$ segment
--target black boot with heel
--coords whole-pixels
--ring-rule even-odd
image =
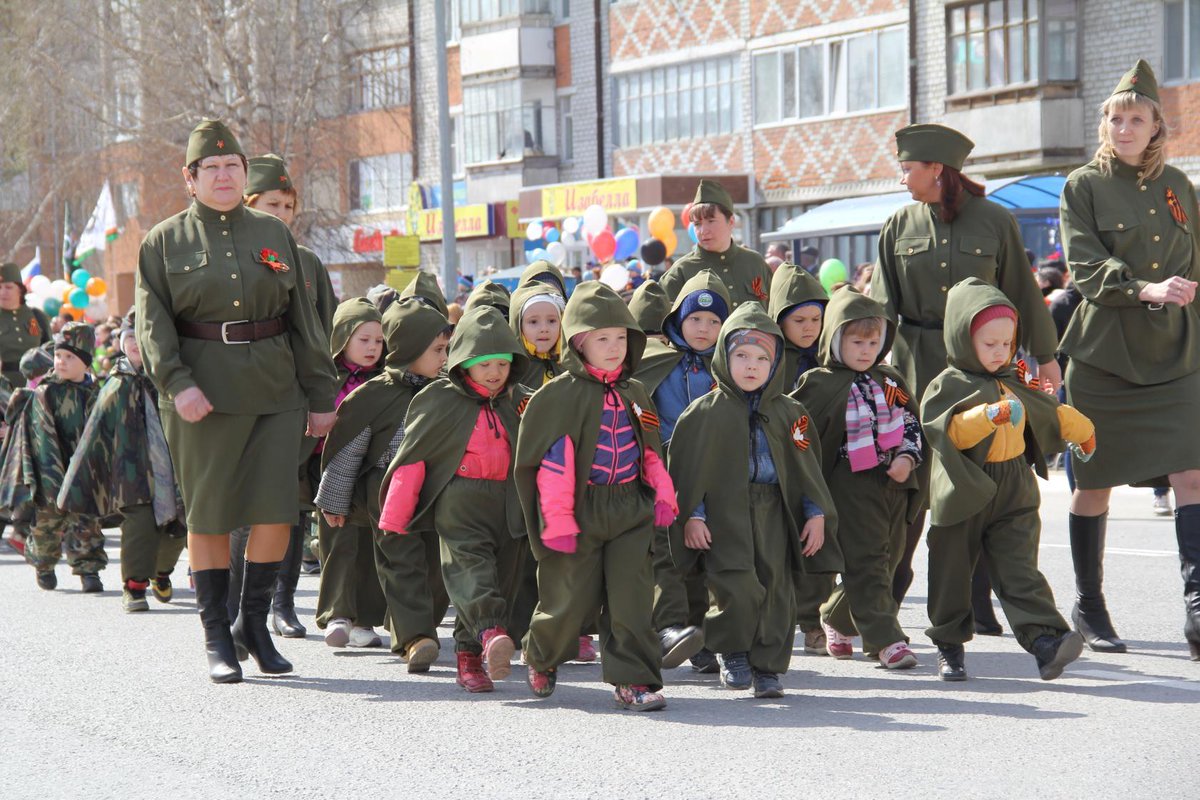
[[[292,671],[292,664],[277,651],[267,628],[267,619],[281,562],[262,563],[245,561],[240,614],[231,629],[239,660],[252,656],[264,674],[284,674]]]
[[[230,574],[228,569],[193,570],[192,577],[194,582],[196,601],[205,634],[206,652],[211,680],[215,683],[232,683],[241,682],[243,677],[236,653],[226,607]]]
[[[1115,653],[1126,653],[1126,644],[1117,636],[1109,615],[1102,590],[1103,576],[1103,556],[1105,548],[1107,513],[1097,516],[1082,516],[1071,513],[1069,517],[1069,536],[1076,579],[1077,597],[1071,616],[1074,627],[1083,637],[1089,648],[1096,652]]]
[[[303,523],[292,528],[288,549],[281,566],[274,593],[271,610],[271,627],[276,634],[286,638],[305,638],[307,629],[299,620],[295,611],[294,599],[299,579],[303,547],[303,537],[308,525]],[[307,523],[307,515],[302,519]]]
[[[1184,589],[1186,618],[1184,629],[1184,634],[1190,648],[1192,661],[1200,661],[1200,505],[1192,504],[1180,507],[1176,511],[1176,530]]]

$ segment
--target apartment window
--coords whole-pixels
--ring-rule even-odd
[[[398,209],[406,205],[408,188],[412,181],[412,159],[410,153],[394,153],[353,160],[349,164],[350,193],[350,207],[352,211],[373,212]]]
[[[139,185],[135,180],[116,184],[115,198],[120,219],[124,221],[138,218],[140,210],[140,192]]]
[[[447,42],[458,42],[461,38],[461,0],[447,0],[445,13],[446,37]]]
[[[618,76],[614,80],[614,98],[617,147],[626,147],[673,140],[732,133],[739,128],[739,68],[736,58],[730,57],[675,65]]]
[[[561,146],[560,150],[562,161],[569,162],[574,160],[574,150],[572,96],[560,96],[558,100],[560,119]]]
[[[350,59],[348,83],[349,97],[349,110],[355,111],[408,105],[410,101],[409,48],[402,46],[355,53]]]
[[[484,22],[520,14],[551,13],[552,0],[460,0],[462,23]]]
[[[114,94],[111,121],[116,140],[121,141],[131,138],[136,130],[140,128],[141,110],[141,95],[136,77],[127,74],[123,79],[118,79]]]
[[[907,43],[905,27],[895,27],[756,55],[753,62],[754,92],[754,118],[756,125],[823,116],[842,112],[901,107],[906,103],[907,69]]]
[[[1187,80],[1200,78],[1200,0],[1168,0],[1165,4],[1165,80]]]
[[[463,88],[466,163],[471,164],[520,158],[524,155],[549,155],[555,152],[553,105],[538,99],[523,100],[521,83],[509,80]]]
[[[985,0],[950,7],[947,11],[949,77],[948,90],[951,95],[1043,81],[1071,81],[1077,78],[1077,43],[1076,0]],[[1043,51],[1047,57],[1047,64],[1041,65]]]

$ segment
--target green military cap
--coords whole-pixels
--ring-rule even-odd
[[[87,365],[91,365],[94,356],[95,346],[95,330],[91,324],[76,321],[65,324],[55,339],[55,350],[61,349],[66,350],[74,354]]]
[[[974,147],[974,142],[958,131],[940,124],[914,124],[901,129],[895,133],[897,145],[897,161],[916,161],[941,163],[960,171],[968,155]]]
[[[190,165],[203,158],[218,155],[245,155],[237,139],[229,128],[220,120],[204,119],[194,128],[189,137],[184,164]]]
[[[27,381],[43,376],[53,367],[53,357],[44,346],[29,349],[22,356],[19,362],[19,368],[21,373]]]
[[[248,173],[244,196],[249,196],[275,190],[293,190],[294,188],[284,160],[279,156],[272,153],[248,159]]]
[[[731,217],[734,212],[733,201],[727,190],[718,182],[703,178],[698,185],[693,204],[714,204],[725,210]]]
[[[13,283],[22,284],[22,280],[20,268],[17,264],[10,262],[0,264],[0,283]]]
[[[1139,60],[1134,67],[1124,74],[1113,93],[1117,94],[1132,91],[1156,103],[1159,103],[1158,87],[1156,78],[1150,64],[1144,60]]]

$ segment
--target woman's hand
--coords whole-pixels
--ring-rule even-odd
[[[1139,300],[1148,303],[1172,303],[1179,306],[1184,306],[1193,302],[1197,287],[1197,283],[1178,276],[1174,276],[1164,281],[1146,285],[1139,294]]]
[[[212,405],[199,387],[194,386],[183,390],[176,395],[174,400],[176,411],[183,420],[190,423],[198,422],[208,415],[213,409]]]
[[[346,521],[346,515],[334,514],[326,511],[322,511],[322,515],[329,526],[336,529],[344,526]]]
[[[314,438],[320,438],[324,437],[328,434],[336,420],[336,412],[319,413],[313,412],[309,412],[307,416],[307,436]]]
[[[1052,358],[1047,363],[1038,365],[1038,376],[1040,389],[1047,394],[1055,395],[1058,389],[1062,384],[1062,375],[1061,368],[1056,359]]]

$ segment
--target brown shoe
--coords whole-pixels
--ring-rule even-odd
[[[412,673],[421,673],[428,672],[431,664],[436,660],[440,648],[438,642],[428,637],[420,637],[408,645],[403,657],[407,664],[407,672]]]
[[[821,628],[817,627],[804,633],[804,650],[807,654],[824,656],[828,654],[826,649],[827,639],[825,633]]]
[[[511,661],[515,651],[515,644],[507,634],[504,628],[497,626],[483,631],[480,637],[483,650],[483,659],[486,666],[488,676],[492,681],[506,679],[511,673]]]

